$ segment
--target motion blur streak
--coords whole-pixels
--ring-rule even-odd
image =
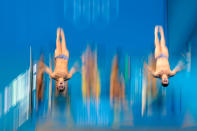
[[[125,107],[125,83],[122,72],[120,77],[119,74],[119,65],[118,56],[116,55],[113,60],[111,69],[110,84],[110,103],[114,110],[114,119],[113,124],[112,126],[117,128],[118,126],[119,128],[120,118],[121,108],[122,106]]]
[[[108,24],[113,21],[116,20],[119,15],[119,0],[64,0],[64,16],[66,20],[72,23],[79,28],[87,27],[90,25],[104,25]]]
[[[144,115],[145,107],[148,107],[149,108],[152,102],[156,99],[158,94],[157,83],[157,79],[153,78],[152,76],[145,67],[144,65],[143,74],[143,82],[142,97],[142,116]],[[150,54],[149,56],[148,63],[150,68],[154,71],[155,71],[156,67],[156,62],[153,54]],[[147,104],[149,106],[146,106],[146,102]]]
[[[86,50],[82,55],[82,93],[84,101],[89,101],[90,98],[92,98],[96,100],[96,102],[99,102],[100,92],[101,92],[100,85],[100,77],[97,62],[97,51],[92,51],[90,47],[88,45]]]

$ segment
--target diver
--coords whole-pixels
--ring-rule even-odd
[[[154,71],[148,66],[146,64],[146,66],[151,73],[152,73],[153,77],[157,78],[161,78],[162,85],[165,87],[167,87],[169,83],[169,82],[168,78],[174,76],[177,72],[181,71],[184,67],[182,60],[181,62],[180,60],[177,66],[176,66],[174,70],[171,71],[169,63],[169,54],[167,46],[166,48],[164,32],[162,26],[155,26],[155,54],[156,66],[156,70]],[[158,32],[160,33],[161,39],[159,42]]]
[[[45,65],[43,61],[40,61],[38,65],[40,69],[39,69],[42,73],[46,72],[51,78],[55,80],[55,90],[57,91],[56,94],[57,96],[57,92],[59,93],[65,91],[67,91],[67,79],[68,81],[77,70],[78,69],[78,65],[76,62],[74,65],[71,69],[69,73],[68,70],[68,68],[69,52],[66,46],[66,43],[64,34],[63,29],[59,28],[58,27],[57,32],[56,46],[55,53],[55,68],[53,73],[51,69]],[[60,40],[61,37],[61,42]]]

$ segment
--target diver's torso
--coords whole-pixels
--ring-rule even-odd
[[[156,65],[156,72],[158,72],[169,73],[170,71],[170,67],[169,62],[167,58],[159,58],[158,60],[157,58]]]
[[[66,73],[67,74],[68,73],[68,69],[67,64],[68,66],[68,60],[60,59],[56,59],[55,62],[55,73]]]

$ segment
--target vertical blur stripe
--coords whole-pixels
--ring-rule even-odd
[[[85,62],[85,54],[83,54],[82,57],[82,91],[83,101],[85,101],[85,96],[87,95],[86,88],[87,85],[86,80],[86,76],[85,78],[86,74],[85,71],[86,73]]]
[[[125,83],[128,83],[130,79],[130,56],[127,54],[125,57],[125,74],[124,72]]]
[[[7,87],[5,88],[4,97],[4,114],[8,113],[7,112],[7,105],[8,107],[7,102]]]
[[[143,66],[143,73],[142,86],[142,102],[141,115],[144,116],[145,109],[146,105],[146,99],[147,95],[146,97],[147,89],[147,79],[146,75],[147,77],[147,72],[145,68]]]
[[[143,73],[142,88],[142,110],[141,115],[144,116],[146,108],[147,107],[148,112],[151,113],[151,110],[149,110],[150,104],[152,104],[153,101],[157,98],[158,94],[157,83],[157,79],[153,78],[151,74],[147,71],[147,68],[146,70],[144,65],[143,69]],[[153,54],[150,54],[148,58],[148,65],[154,72],[156,68],[156,62]],[[149,104],[148,106],[145,104]],[[144,63],[145,65],[145,62]]]
[[[2,111],[2,106],[3,108],[2,101],[3,101],[1,91],[0,94],[0,117],[1,119]]]
[[[82,55],[82,90],[83,100],[89,99],[90,95],[91,95],[98,101],[100,94],[100,76],[97,63],[97,51],[92,51],[90,47],[88,45],[86,50]]]
[[[98,102],[100,94],[101,90],[100,85],[100,74],[97,70],[97,77],[96,90],[96,99]]]
[[[92,25],[92,24],[96,24],[98,25],[100,23],[109,24],[109,23],[117,18],[119,14],[119,0],[64,0],[64,16],[66,20],[77,25],[78,25],[79,28],[83,27],[85,25],[86,27]]]

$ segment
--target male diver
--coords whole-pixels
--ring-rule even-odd
[[[63,30],[64,29],[58,28],[57,31],[56,47],[55,54],[55,68],[53,73],[51,69],[45,65],[44,64],[41,60],[38,65],[40,67],[42,67],[42,71],[40,68],[39,71],[44,73],[45,72],[49,75],[50,75],[51,78],[55,80],[55,88],[58,92],[62,92],[66,89],[67,92],[67,79],[68,81],[77,70],[77,64],[76,64],[71,68],[70,72],[68,72],[68,68],[69,52],[66,46],[66,42]],[[61,42],[60,40],[61,37]]]
[[[169,54],[167,46],[166,48],[164,32],[162,26],[155,26],[155,52],[156,66],[156,70],[154,71],[148,66],[146,66],[151,73],[152,73],[153,77],[157,78],[161,78],[162,82],[161,80],[163,86],[166,87],[168,86],[169,82],[168,78],[174,76],[176,73],[180,71],[184,68],[183,64],[184,63],[180,61],[177,66],[176,66],[174,70],[171,71],[169,63]],[[158,32],[160,33],[161,39],[159,42]]]

